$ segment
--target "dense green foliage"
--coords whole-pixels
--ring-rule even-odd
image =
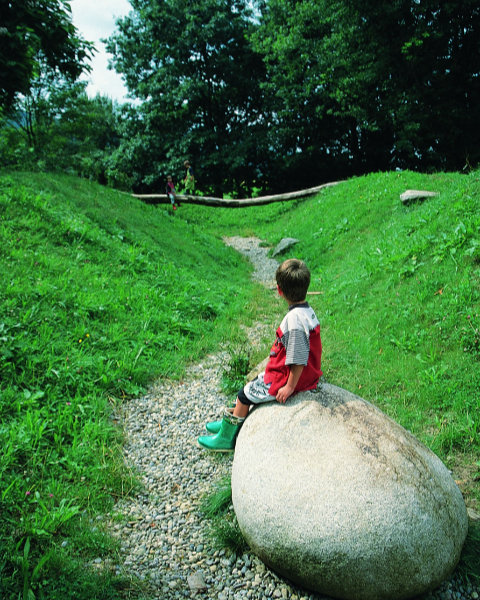
[[[119,23],[119,31],[109,40],[117,70],[125,75],[131,93],[144,100],[118,155],[124,172],[130,172],[135,189],[158,189],[159,181],[187,155],[201,172],[202,189],[229,192],[248,191],[254,184],[265,189],[284,191],[354,174],[397,168],[438,169],[462,169],[480,162],[480,8],[475,0],[459,3],[440,0],[387,2],[347,0],[264,0],[259,2],[204,0],[192,6],[184,0],[132,0],[133,11]]]
[[[31,2],[22,1],[1,3],[0,11],[0,165],[24,169],[73,173],[104,183],[114,183],[118,188],[125,187],[125,177],[112,169],[110,161],[111,153],[119,144],[120,109],[106,97],[88,98],[86,92],[87,82],[77,82],[78,75],[91,69],[87,62],[94,51],[92,44],[81,39],[72,23],[69,0],[46,0]]]
[[[472,106],[477,103],[480,91],[479,81],[480,47],[478,32],[480,28],[480,8],[475,0],[460,3],[435,0],[387,2],[348,0],[270,0],[265,3],[260,25],[255,34],[256,47],[264,57],[268,75],[265,87],[275,98],[275,150],[287,160],[285,174],[293,168],[301,173],[308,164],[313,173],[360,173],[395,168],[462,169],[466,163],[478,164],[478,153],[480,113]]]
[[[288,235],[301,240],[287,255],[305,259],[312,270],[311,301],[322,324],[323,368],[326,379],[371,400],[432,448],[452,470],[470,507],[479,508],[480,309],[480,173],[423,175],[400,171],[350,179],[309,199],[241,209],[209,208],[184,204],[175,214],[162,207],[143,205],[130,197],[75,178],[13,174],[2,177],[0,196],[0,298],[2,309],[0,324],[0,427],[1,459],[0,589],[5,597],[17,597],[21,590],[33,590],[39,598],[119,598],[123,582],[106,571],[101,576],[79,566],[98,556],[115,556],[116,546],[101,526],[91,532],[92,518],[111,508],[116,497],[135,492],[135,481],[121,461],[121,436],[115,422],[115,408],[131,395],[138,394],[156,377],[179,377],[188,372],[188,363],[225,344],[235,350],[227,375],[234,380],[245,370],[245,340],[236,323],[260,319],[270,324],[273,332],[285,310],[284,302],[249,281],[247,263],[219,240],[221,235],[257,235],[273,245]],[[398,195],[411,187],[438,191],[439,196],[405,206]],[[235,522],[228,521],[220,534],[234,544]],[[271,338],[250,359],[254,365],[268,352]]]
[[[185,0],[154,2],[147,0],[132,0],[133,12],[121,21],[119,34],[110,43],[110,50],[115,53],[116,69],[124,74],[127,86],[133,95],[142,100],[137,119],[130,120],[128,135],[123,138],[121,150],[117,155],[123,170],[131,175],[134,189],[163,189],[167,171],[178,174],[179,163],[187,156],[202,157],[201,164],[195,164],[203,189],[219,193],[223,189],[234,193],[253,179],[263,163],[262,146],[258,143],[261,100],[259,84],[263,73],[262,59],[254,53],[248,40],[253,28],[247,3],[242,0],[203,0],[192,3]]]
[[[28,94],[33,80],[38,76],[38,71],[43,63],[51,69],[74,79],[86,69],[85,61],[91,53],[92,45],[81,38],[72,23],[69,0],[37,0],[33,2],[26,0],[16,0],[14,1],[3,1],[0,6],[0,116],[4,108],[10,108],[19,94]]]
[[[378,170],[404,169],[469,171],[480,163],[480,8],[476,0],[460,2],[426,1],[290,0],[200,0],[193,5],[185,0],[131,0],[132,11],[117,23],[117,32],[107,41],[113,65],[125,80],[131,98],[138,101],[120,108],[101,98],[87,99],[81,85],[71,82],[84,67],[91,46],[79,39],[69,20],[68,1],[44,0],[34,10],[29,3],[7,3],[6,26],[0,28],[0,40],[25,44],[24,50],[0,55],[0,64],[22,77],[27,73],[21,96],[2,88],[0,99],[0,161],[6,165],[76,173],[117,188],[162,193],[168,173],[179,183],[184,159],[189,158],[195,170],[198,189],[207,194],[243,196],[266,191],[286,191]],[[63,35],[44,39],[43,26],[54,20]],[[28,36],[23,36],[37,11],[49,13]],[[20,90],[14,77],[7,82]]]
[[[102,183],[114,183],[118,189],[124,187],[128,178],[118,175],[112,165],[112,153],[119,145],[122,109],[108,98],[100,96],[89,98],[86,92],[87,82],[72,82],[56,76],[48,70],[33,82],[29,94],[17,101],[16,110],[11,112],[9,118],[10,126],[0,127],[0,160],[4,166],[12,166],[21,165],[22,169],[49,171],[61,171],[86,177]]]

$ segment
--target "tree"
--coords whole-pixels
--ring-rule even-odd
[[[39,61],[45,60],[49,68],[75,80],[84,70],[90,70],[84,61],[92,54],[93,45],[81,39],[71,21],[69,0],[3,0],[0,4],[0,109],[10,110],[18,94],[28,94],[32,80],[38,75]]]
[[[102,183],[107,183],[107,173],[111,153],[119,146],[119,107],[111,99],[100,96],[90,99],[86,92],[87,83],[83,81],[73,82],[57,74],[43,62],[40,69],[41,73],[32,83],[29,93],[18,98],[15,111],[11,111],[8,117],[3,120],[2,135],[0,139],[0,162],[52,171],[65,171],[93,179]]]
[[[269,0],[264,3],[259,27],[255,35],[255,48],[262,53],[267,69],[266,91],[273,99],[272,108],[279,154],[286,157],[285,166],[287,170],[298,165],[307,165],[307,171],[320,174],[325,163],[330,173],[332,164],[343,171],[344,175],[398,167],[407,168],[461,168],[468,159],[473,165],[480,160],[480,7],[477,1],[407,0]]]
[[[266,78],[261,88],[268,103],[268,144],[274,149],[275,161],[275,181],[270,181],[270,189],[278,191],[314,185],[328,177],[333,178],[345,171],[345,145],[342,141],[347,127],[345,121],[334,117],[338,101],[330,88],[327,76],[331,58],[325,50],[326,42],[333,33],[332,20],[333,9],[327,1],[270,0],[263,4],[259,26],[253,34],[254,49],[262,55],[266,66]]]
[[[348,88],[353,67],[359,65],[360,70],[370,68],[375,74],[376,85],[356,103],[366,111],[369,131],[381,138],[380,131],[387,132],[392,144],[384,140],[384,154],[390,157],[388,166],[452,169],[462,168],[468,155],[479,162],[480,122],[480,7],[476,1],[448,2],[437,0],[382,2],[371,0],[343,0],[347,13],[355,24],[342,49],[347,57],[348,71],[336,79],[336,85],[346,96],[351,98]],[[378,120],[372,119],[372,106],[378,114]],[[372,149],[367,146],[365,152],[370,155]]]
[[[138,133],[141,137],[142,154],[147,157],[135,179],[135,189],[145,191],[162,189],[167,172],[179,173],[179,166],[187,156],[194,165],[201,189],[219,194],[222,190],[235,191],[252,185],[268,156],[263,135],[264,119],[259,83],[263,76],[262,60],[251,48],[249,36],[254,24],[248,2],[241,0],[200,0],[194,3],[184,0],[132,0],[133,11],[118,23],[118,33],[109,39],[108,49],[114,56],[113,62],[117,71],[121,72],[131,93],[142,100],[139,111]],[[130,149],[133,142],[130,138],[124,142]],[[129,153],[120,151],[124,157]]]

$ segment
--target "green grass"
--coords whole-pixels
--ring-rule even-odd
[[[136,482],[121,460],[122,435],[115,421],[115,407],[159,377],[180,377],[187,373],[189,363],[220,347],[233,350],[226,383],[236,387],[247,365],[263,358],[261,348],[250,354],[238,324],[261,320],[276,328],[286,307],[248,279],[250,268],[244,259],[221,242],[222,235],[257,235],[273,246],[284,236],[302,240],[287,255],[304,259],[312,270],[312,296],[308,297],[321,321],[325,378],[372,401],[435,451],[452,471],[469,506],[480,512],[480,444],[479,433],[480,379],[480,173],[427,175],[405,172],[375,174],[349,180],[312,198],[258,207],[230,209],[183,205],[175,215],[164,206],[148,206],[123,194],[75,178],[35,174],[0,175],[0,443],[3,451],[0,460],[0,596],[16,598],[113,598],[138,596],[136,589],[107,571],[101,573],[81,566],[99,556],[113,560],[118,550],[106,531],[90,532],[93,518],[111,508],[116,498],[135,491]],[[425,189],[439,192],[438,196],[405,207],[398,198],[405,189]],[[272,340],[262,340],[264,356]]]
[[[229,349],[230,358],[228,363],[224,368],[222,373],[221,382],[222,388],[225,393],[231,395],[235,398],[237,393],[245,384],[246,377],[250,370],[251,366],[250,352],[248,348],[240,347],[233,347]]]
[[[480,173],[427,175],[403,172],[374,174],[350,180],[324,190],[315,198],[250,209],[220,209],[216,218],[227,234],[255,234],[274,245],[283,237],[294,237],[302,240],[283,257],[296,256],[306,261],[312,272],[311,290],[320,293],[309,297],[322,323],[323,367],[327,379],[371,400],[414,433],[452,467],[460,465],[471,473],[467,499],[478,508],[480,495],[474,480],[479,475],[480,337]],[[437,197],[404,206],[398,196],[407,189],[424,189],[439,192]],[[189,217],[198,221],[198,207],[188,207]],[[205,221],[206,228],[213,224],[210,216]]]
[[[206,518],[209,525],[209,534],[213,545],[222,549],[227,549],[231,552],[239,555],[248,550],[248,546],[241,533],[232,505],[231,484],[230,475],[223,478],[213,486],[212,491],[203,498],[200,510]]]
[[[94,515],[110,508],[115,499],[134,489],[135,481],[122,462],[122,435],[114,420],[116,406],[128,397],[140,394],[156,377],[181,377],[190,363],[236,338],[230,331],[239,320],[255,319],[255,305],[249,302],[264,291],[249,282],[250,267],[237,253],[200,228],[175,217],[168,209],[144,205],[130,197],[72,177],[14,174],[0,178],[0,387],[0,512],[0,597],[28,597],[33,592],[47,598],[80,598],[78,589],[85,585],[85,598],[108,598],[106,576],[87,572],[71,564],[116,552],[109,544],[100,550],[85,543],[89,526],[84,514]],[[70,597],[59,583],[64,579],[81,578]],[[74,540],[58,555],[58,549],[68,534]],[[116,597],[116,583],[110,594]]]

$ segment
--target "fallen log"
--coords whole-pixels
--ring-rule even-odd
[[[177,194],[177,198],[181,203],[202,205],[206,206],[241,207],[264,205],[280,201],[285,201],[308,197],[317,193],[324,188],[336,185],[341,182],[339,181],[324,184],[303,190],[296,191],[282,194],[265,196],[255,198],[235,199],[231,199],[203,196],[185,195]],[[171,202],[165,194],[132,194],[132,196],[147,202],[162,204],[168,204]]]

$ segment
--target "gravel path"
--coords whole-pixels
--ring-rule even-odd
[[[298,600],[327,600],[323,596],[300,589],[277,577],[252,553],[237,556],[213,549],[207,527],[198,508],[203,496],[211,490],[211,486],[230,471],[233,455],[217,455],[203,451],[196,445],[196,437],[204,433],[204,422],[218,418],[221,408],[228,400],[220,390],[221,367],[229,360],[226,352],[218,352],[192,368],[186,381],[159,381],[145,396],[124,403],[121,416],[126,438],[124,449],[126,463],[140,475],[143,488],[137,495],[123,499],[116,505],[114,513],[128,516],[126,522],[109,518],[110,528],[121,542],[120,564],[115,567],[118,574],[135,575],[144,582],[147,597],[152,600],[173,600],[196,597],[202,600],[262,600],[266,598]],[[275,288],[274,275],[278,263],[267,257],[268,248],[261,248],[256,238],[225,238],[225,242],[244,254],[256,265],[253,278]],[[475,600],[480,598],[479,590],[465,589],[453,578],[433,594],[425,596],[423,600]],[[97,559],[97,566],[101,568],[101,560]]]

